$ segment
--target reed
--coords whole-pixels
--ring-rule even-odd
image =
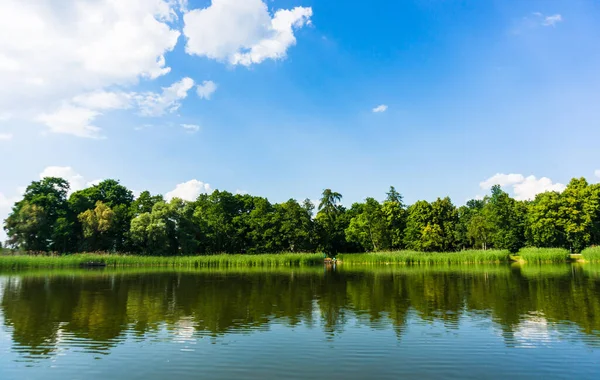
[[[519,251],[518,255],[521,261],[524,261],[530,263],[561,263],[568,262],[570,259],[569,251],[565,249],[559,248],[524,248]]]
[[[203,268],[252,267],[296,267],[323,264],[323,255],[319,254],[286,253],[284,254],[236,255],[186,256],[167,257],[153,256],[115,255],[107,254],[79,254],[56,256],[44,256],[22,255],[0,256],[0,268],[10,268],[14,269],[25,268],[61,268],[86,266],[92,264],[110,267],[161,267],[184,268]]]
[[[592,262],[600,262],[600,246],[596,246],[594,247],[590,247],[585,249],[581,252],[581,256],[585,261]]]
[[[510,253],[506,250],[468,250],[470,251],[448,252],[441,253],[437,252],[399,251],[391,252],[381,252],[361,254],[341,254],[336,257],[344,264],[370,264],[374,265],[379,264],[418,264],[422,265],[445,264],[462,264],[485,263],[495,263],[508,262],[510,259]]]

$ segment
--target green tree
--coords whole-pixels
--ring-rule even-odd
[[[561,210],[563,203],[563,196],[557,192],[544,192],[536,196],[535,200],[528,205],[526,229],[526,235],[527,245],[537,247],[568,247],[565,231],[566,221],[562,220],[563,216],[567,216],[566,210]]]
[[[426,226],[431,223],[433,217],[431,205],[426,201],[419,201],[409,207],[407,211],[407,217],[406,228],[404,234],[404,244],[408,249],[417,250],[423,250],[422,234]]]
[[[110,245],[114,242],[110,239],[109,235],[114,227],[115,221],[115,214],[109,206],[98,200],[95,208],[79,214],[78,219],[82,223],[84,237],[85,239],[84,244],[87,249],[93,251],[104,250],[102,251],[113,250],[116,248]]]
[[[114,214],[114,228],[104,237],[112,241],[108,245],[112,247],[117,251],[126,251],[131,250],[127,243],[126,238],[128,235],[131,223],[132,215],[131,209],[134,198],[133,193],[117,181],[112,179],[102,181],[97,185],[72,193],[68,201],[71,213],[77,216],[89,210],[93,210],[96,206],[97,202],[102,202],[112,210]],[[85,248],[85,237],[83,231],[83,227],[78,220],[75,229],[78,236],[79,244],[79,249]]]
[[[330,255],[335,255],[336,253],[345,251],[347,244],[345,235],[345,231],[350,222],[350,218],[345,213],[345,208],[339,203],[342,199],[342,195],[329,189],[325,189],[321,197],[316,218],[317,227],[319,235],[320,247],[325,252]]]
[[[507,193],[503,191],[499,185],[492,186],[492,193],[488,203],[486,204],[485,211],[490,223],[491,233],[491,240],[495,248],[500,249],[507,249],[514,253],[525,245],[525,221],[526,207],[523,203],[513,200]]]
[[[583,177],[579,179],[572,179],[564,191],[561,195],[561,205],[558,211],[558,218],[560,226],[564,231],[566,243],[570,249],[576,252],[580,251],[590,244],[599,242],[593,238],[598,236],[598,228],[600,212],[600,192],[598,186],[589,186],[587,182]]]
[[[387,222],[381,206],[374,198],[367,198],[364,204],[360,206],[361,211],[351,219],[348,227],[345,232],[348,241],[359,244],[365,251],[376,251],[390,247],[390,238],[387,227]]]
[[[400,249],[404,247],[404,233],[406,226],[406,209],[404,204],[402,195],[397,192],[395,188],[391,185],[389,192],[387,193],[387,197],[382,206],[382,212],[386,221],[386,227],[389,238],[389,248],[396,249]]]
[[[9,244],[15,247],[27,250],[44,251],[68,250],[68,242],[71,231],[65,229],[69,225],[66,221],[70,216],[66,199],[69,188],[68,182],[60,178],[48,177],[38,181],[32,182],[27,188],[21,201],[16,203],[5,223],[5,227],[9,240]]]

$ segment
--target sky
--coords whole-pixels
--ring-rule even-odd
[[[600,181],[600,108],[598,104],[600,85],[600,2],[592,0],[489,0],[330,1],[326,0],[4,0],[0,1],[0,220],[5,218],[28,184],[45,176],[62,176],[77,190],[112,177],[137,193],[144,190],[190,200],[215,189],[265,196],[272,202],[318,198],[325,187],[341,193],[347,206],[370,196],[382,200],[391,184],[405,196],[406,203],[448,196],[458,205],[486,194],[497,183],[518,199],[529,199],[546,190],[561,191],[572,177],[586,177],[591,183]]]

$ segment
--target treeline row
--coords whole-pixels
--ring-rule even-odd
[[[69,194],[69,183],[62,178],[46,178],[29,185],[22,200],[16,203],[5,223],[9,247],[29,251],[62,252],[102,251],[156,255],[178,255],[230,253],[325,252],[332,254],[340,253],[408,249],[420,251],[455,251],[474,248],[483,249],[507,249],[514,252],[525,246],[546,247],[563,247],[577,252],[590,245],[600,244],[600,184],[589,184],[584,178],[572,180],[562,193],[548,192],[540,194],[532,201],[516,201],[498,186],[492,188],[491,194],[480,200],[472,200],[457,208],[448,197],[431,202],[420,201],[406,207],[401,194],[391,187],[383,203],[371,197],[346,209],[341,203],[342,195],[328,189],[324,191],[317,209],[308,199],[301,203],[294,200],[272,205],[266,198],[219,191],[201,195],[193,202],[176,198],[166,202],[162,196],[143,192],[136,199],[132,192],[114,180],[106,180],[95,186]]]

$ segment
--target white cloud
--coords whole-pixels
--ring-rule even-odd
[[[0,141],[9,141],[13,139],[13,134],[7,133],[0,133]]]
[[[294,29],[300,28],[309,23],[312,15],[312,7],[296,7],[290,10],[277,10],[272,17],[265,2],[261,0],[212,0],[211,5],[206,8],[189,10],[184,16],[184,25],[183,32],[187,39],[186,52],[191,55],[205,56],[209,58],[228,62],[234,65],[240,64],[246,66],[260,63],[267,59],[282,59],[286,57],[288,48],[296,43]]]
[[[103,137],[100,133],[101,129],[91,124],[100,113],[96,111],[86,108],[74,106],[70,104],[65,104],[57,110],[51,113],[45,113],[38,116],[36,120],[46,125],[52,133],[67,134],[87,138],[94,138],[98,139]]]
[[[189,90],[194,86],[194,80],[188,77],[186,77],[181,80],[163,89],[161,94],[151,92],[147,92],[136,95],[136,100],[139,107],[141,115],[154,117],[161,116],[168,112],[175,112],[181,105],[181,100],[185,99]]]
[[[238,189],[235,192],[235,194],[240,195],[247,195],[248,193],[247,191]]]
[[[197,95],[202,99],[210,100],[212,94],[216,91],[217,87],[216,83],[212,81],[204,81],[202,84],[197,86]]]
[[[91,109],[97,110],[120,109],[131,108],[134,93],[116,92],[110,92],[108,91],[100,90],[75,96],[72,101],[77,105]]]
[[[491,189],[491,187],[495,185],[499,185],[503,187],[520,183],[524,181],[524,176],[520,174],[504,174],[498,173],[486,180],[480,183],[480,187],[485,190]]]
[[[543,20],[542,25],[547,26],[552,26],[554,27],[558,22],[562,22],[563,20],[562,16],[559,14],[554,14],[556,15],[546,16],[544,17],[542,14]]]
[[[153,79],[170,72],[163,56],[175,47],[180,33],[169,24],[176,19],[177,2],[170,0],[87,0],[71,1],[68,8],[53,0],[1,0],[0,8],[0,47],[0,108],[26,115],[43,113],[75,95],[112,86],[128,86],[134,84],[141,78]]]
[[[174,198],[178,198],[189,201],[195,201],[201,193],[210,193],[213,191],[209,184],[199,181],[194,179],[184,183],[178,184],[175,189],[165,194],[165,199],[169,201]]]
[[[383,104],[373,108],[372,112],[373,111],[375,113],[381,113],[387,111],[388,107],[387,105]]]
[[[546,177],[539,178],[539,179],[532,175],[525,177],[520,174],[501,174],[499,173],[480,183],[480,188],[488,190],[494,185],[499,185],[502,187],[512,186],[513,193],[515,200],[533,200],[537,194],[549,191],[563,192],[566,187],[563,183],[553,183],[552,180]]]
[[[200,130],[200,126],[191,124],[181,124],[181,128],[182,126],[187,132],[191,133],[195,133],[199,131]]]
[[[553,183],[549,178],[543,177],[538,179],[532,175],[525,178],[523,182],[513,185],[514,191],[515,199],[520,200],[530,200],[534,199],[537,194],[545,192],[552,191],[561,192],[565,190],[566,186],[560,183]]]
[[[50,166],[47,167],[40,173],[39,178],[42,179],[48,177],[55,177],[62,178],[69,182],[70,186],[70,193],[77,191],[99,184],[103,180],[86,181],[84,177],[78,173],[71,167]]]
[[[115,91],[115,92],[100,90],[82,94],[76,96],[69,101],[63,103],[56,111],[39,115],[36,120],[44,124],[49,128],[50,132],[66,134],[87,138],[102,138],[101,129],[93,124],[94,120],[108,110],[123,109],[138,107],[142,116],[161,116],[168,112],[175,112],[181,105],[181,100],[187,97],[187,93],[194,85],[193,79],[186,77],[168,87],[163,88],[161,93],[149,92],[142,93]]]
[[[0,122],[7,121],[11,119],[13,115],[7,112],[2,112],[4,113],[0,113]]]
[[[600,178],[600,169],[596,170],[595,171],[594,173],[596,177]]]

